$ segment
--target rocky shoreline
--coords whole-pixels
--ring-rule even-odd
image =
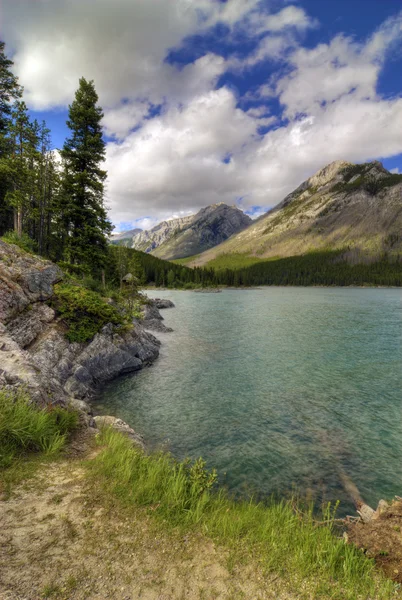
[[[159,309],[173,306],[169,301],[156,300],[144,305],[144,317],[140,320],[134,320],[134,329],[123,333],[117,333],[111,324],[106,325],[91,341],[84,343],[71,343],[66,339],[65,329],[53,309],[45,303],[53,296],[53,285],[63,280],[63,273],[55,264],[27,253],[15,246],[0,241],[0,388],[12,390],[23,387],[38,405],[70,405],[79,410],[87,425],[96,426],[89,402],[105,383],[120,376],[137,371],[149,365],[157,359],[161,342],[147,330],[163,332],[172,331],[163,324]]]

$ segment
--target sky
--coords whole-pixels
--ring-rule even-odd
[[[65,122],[80,76],[93,80],[103,109],[107,170],[106,203],[117,232],[134,227],[149,228],[164,219],[190,214],[208,205],[220,202],[236,205],[254,218],[278,203],[292,190],[326,164],[339,159],[357,162],[379,159],[393,172],[402,172],[402,1],[394,0],[0,0],[0,35],[25,91],[24,96],[33,117],[45,120],[51,129],[54,147],[61,147],[68,132]]]

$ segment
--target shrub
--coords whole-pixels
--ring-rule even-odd
[[[0,389],[0,468],[8,468],[17,456],[30,452],[42,452],[46,454],[53,454],[61,450],[65,444],[67,436],[78,424],[78,416],[75,411],[55,406],[50,406],[42,410],[32,403],[26,393],[20,390],[15,393],[10,393]]]
[[[93,338],[95,334],[99,332],[103,326],[109,323],[120,326],[124,325],[125,319],[114,306],[107,303],[99,294],[78,285],[64,284],[59,284],[55,286],[55,293],[51,300],[51,304],[58,314],[64,321],[68,328],[67,339],[71,342],[86,342]]]
[[[37,245],[35,241],[31,239],[28,235],[24,233],[20,236],[14,231],[9,231],[4,234],[1,239],[7,243],[16,245],[25,251],[29,253],[35,253],[37,250]]]

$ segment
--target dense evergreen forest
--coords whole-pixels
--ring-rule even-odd
[[[261,260],[249,265],[249,260],[228,257],[212,268],[191,268],[165,261],[144,253],[120,246],[112,246],[107,242],[113,226],[108,220],[104,202],[104,184],[107,174],[102,168],[105,152],[101,121],[103,116],[93,82],[81,78],[74,99],[69,108],[68,126],[70,134],[60,152],[55,152],[52,147],[50,132],[45,123],[30,119],[28,109],[23,99],[23,90],[12,70],[13,62],[6,56],[4,43],[0,41],[0,235],[6,240],[57,262],[71,275],[92,281],[93,288],[122,288],[123,277],[131,272],[137,284],[186,288],[218,286],[289,285],[402,285],[402,266],[400,261],[389,262],[386,257],[375,263],[352,265],[342,258],[342,252],[318,252],[302,256],[265,261]]]
[[[118,265],[121,261],[120,255],[126,254],[133,263],[142,283],[151,285],[184,288],[220,286],[294,285],[306,286],[310,285],[341,286],[357,285],[402,286],[402,264],[399,260],[391,262],[385,257],[374,263],[350,265],[344,258],[342,251],[317,252],[299,256],[274,260],[260,261],[253,265],[237,269],[190,268],[163,260],[133,249],[114,247],[110,249],[112,256],[110,277],[117,277]]]
[[[0,41],[0,235],[48,258],[76,266],[100,277],[108,258],[108,236],[112,230],[104,205],[104,183],[107,173],[101,169],[105,153],[105,145],[102,135],[101,120],[103,116],[93,82],[81,78],[74,100],[70,106],[67,124],[70,134],[60,152],[55,152],[52,147],[50,132],[45,123],[30,119],[28,108],[23,100],[23,90],[12,70],[12,62],[5,53],[5,44]]]

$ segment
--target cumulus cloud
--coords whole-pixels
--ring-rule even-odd
[[[402,33],[402,13],[395,18],[386,21],[369,39],[366,43],[358,43],[350,37],[338,35],[328,44],[321,44],[312,49],[298,48],[288,59],[292,71],[278,82],[276,89],[281,101],[286,107],[286,116],[293,117],[299,113],[314,113],[320,110],[322,104],[333,102],[348,94],[352,94],[356,101],[376,97],[376,87],[380,71],[387,53],[394,43],[401,41]]]
[[[109,175],[108,193],[112,212],[118,221],[126,221],[133,212],[151,215],[159,214],[165,218],[172,212],[184,210],[196,210],[202,206],[236,197],[239,193],[240,183],[234,161],[224,162],[229,154],[241,155],[244,143],[256,136],[257,121],[236,107],[236,98],[230,89],[222,88],[197,97],[185,107],[172,109],[160,116],[146,122],[142,128],[126,137],[123,143],[108,144],[106,165]]]

